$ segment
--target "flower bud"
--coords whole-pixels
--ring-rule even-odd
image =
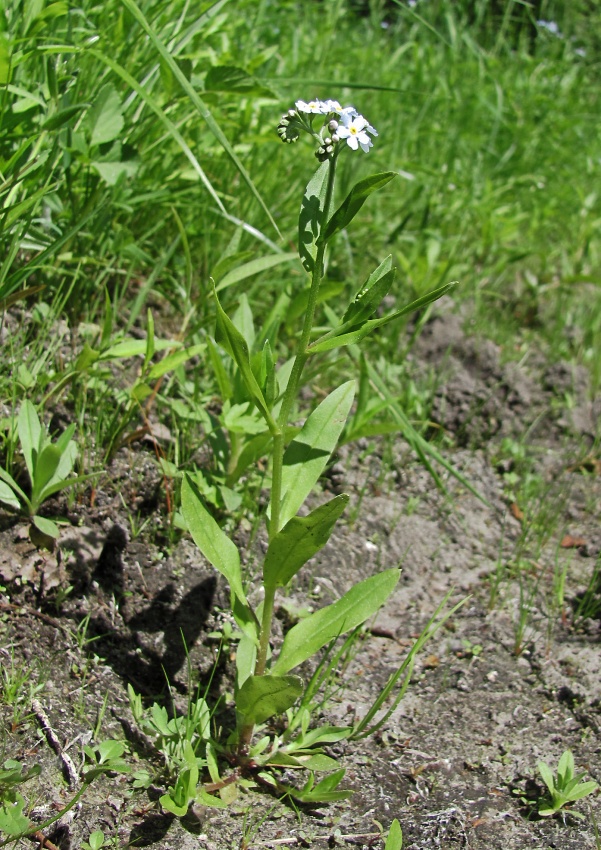
[[[335,120],[331,120],[328,124],[328,128],[330,132],[334,132],[338,129],[339,123]]]
[[[332,145],[333,144],[337,144],[339,141],[339,137],[337,134],[333,134],[331,138]]]
[[[331,145],[332,141],[332,139],[328,137],[327,137],[323,140],[323,144],[326,146]]]

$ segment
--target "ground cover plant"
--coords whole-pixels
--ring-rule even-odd
[[[262,846],[267,842],[380,842],[397,816],[408,846],[523,846],[524,841],[593,847],[598,804],[592,779],[571,790],[594,792],[573,807],[586,817],[579,827],[558,795],[567,764],[598,779],[593,747],[599,698],[589,670],[598,647],[599,551],[594,522],[599,512],[599,199],[594,187],[599,165],[597,4],[459,3],[214,3],[198,8],[123,0],[98,9],[90,4],[4,4],[0,25],[2,208],[0,431],[3,645],[3,827],[71,831],[90,846],[186,843],[195,829],[209,846]],[[83,749],[70,794],[98,815],[86,833],[43,780],[55,771],[26,755],[41,721],[31,705],[56,701],[61,688],[69,695],[71,732]],[[54,653],[46,629],[54,629],[68,665],[45,676],[27,648],[34,642]],[[296,801],[298,821],[274,800],[273,811],[247,791],[256,785]],[[509,680],[523,700],[509,720],[498,703]],[[473,598],[434,635],[440,600],[455,604]],[[190,545],[188,533],[229,584],[232,596]],[[541,771],[548,793],[536,784],[536,765],[559,763],[557,778]],[[531,747],[513,728],[521,712],[530,719]],[[309,809],[329,801],[329,819],[321,829]],[[306,189],[312,139],[322,161]],[[350,634],[312,666],[310,659],[348,628]],[[40,800],[52,800],[66,820],[58,828]],[[479,731],[479,740],[452,736],[462,721]],[[418,660],[419,634],[433,641],[430,658]],[[432,692],[447,724],[432,726]],[[101,795],[127,799],[108,814]],[[391,713],[383,718],[378,694],[392,697]],[[400,846],[400,828],[391,827],[387,847]],[[380,622],[359,627],[385,601]],[[342,105],[364,106],[372,125]],[[301,197],[300,257],[296,251],[298,203]],[[331,204],[334,164],[339,202]],[[375,725],[377,744],[362,738]],[[354,713],[342,710],[352,691]]]

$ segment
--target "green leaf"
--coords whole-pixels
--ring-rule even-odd
[[[22,450],[31,481],[33,482],[35,474],[35,467],[37,456],[41,446],[42,430],[37,413],[33,405],[29,400],[25,400],[21,406],[18,419],[18,434]]]
[[[43,534],[57,540],[60,534],[60,530],[56,523],[49,519],[34,514],[32,521],[36,528]]]
[[[543,760],[537,764],[538,770],[544,782],[548,789],[551,794],[555,791],[555,783],[553,774],[551,770],[547,764]]]
[[[344,510],[349,500],[348,495],[342,494],[314,510],[307,517],[293,517],[270,541],[265,558],[263,571],[264,586],[281,587],[287,584],[301,567],[327,543],[336,522]]]
[[[59,465],[61,458],[61,451],[59,447],[54,444],[47,444],[40,453],[37,459],[35,469],[32,492],[32,501],[34,501],[39,497],[45,486],[51,482],[54,477]]]
[[[243,683],[236,696],[236,708],[246,723],[262,723],[273,715],[280,714],[296,702],[302,693],[303,683],[299,676],[280,676],[266,675],[260,676],[250,675]]]
[[[98,145],[113,141],[119,138],[124,125],[121,102],[118,92],[113,84],[107,83],[98,92],[88,115],[90,131],[90,146]]]
[[[157,51],[170,69],[173,75],[207,125],[213,135],[233,162],[249,189],[264,211],[276,232],[280,235],[279,230],[270,211],[229,141],[213,117],[210,110],[199,96],[196,90],[185,76],[174,58],[148,21],[135,0],[122,0],[123,3],[145,31]]]
[[[399,569],[390,569],[373,576],[354,586],[338,601],[317,611],[295,625],[286,635],[278,658],[272,668],[272,673],[279,675],[286,673],[312,656],[328,643],[359,625],[376,613],[389,597],[398,582],[400,574]]]
[[[128,358],[135,356],[145,355],[147,350],[148,342],[146,338],[139,339],[127,338],[103,351],[100,356],[99,360]],[[155,338],[154,343],[155,352],[171,348],[180,348],[182,343],[175,340],[160,340]]]
[[[284,454],[282,480],[282,501],[280,511],[280,520],[283,525],[294,516],[309,494],[323,471],[331,454],[335,449],[344,426],[354,398],[355,382],[350,381],[343,384],[327,396],[311,414]]]
[[[5,470],[0,467],[0,479],[8,485],[11,489],[25,504],[29,506],[30,502],[25,493],[14,480]]]
[[[298,257],[296,253],[282,253],[259,258],[243,264],[229,272],[221,279],[216,287],[216,291],[220,291],[233,284],[281,264],[296,261]]]
[[[342,320],[343,324],[347,322],[360,323],[373,314],[387,294],[393,281],[395,272],[392,268],[392,258],[390,254],[369,277],[347,309]]]
[[[326,198],[329,170],[330,166],[328,161],[321,164],[307,185],[302,201],[299,217],[299,233],[298,250],[301,261],[306,271],[310,273],[313,271],[317,252],[316,243],[320,233],[320,226],[323,219],[324,207]]]
[[[219,526],[203,505],[202,500],[197,488],[187,474],[183,478],[181,497],[183,517],[195,543],[206,558],[228,581],[231,591],[242,603],[246,605],[246,599],[242,584],[239,552],[236,546]]]
[[[89,104],[85,103],[77,103],[59,110],[46,119],[41,125],[41,129],[47,131],[54,131],[62,127],[83,111],[88,108]]]
[[[570,801],[576,801],[596,791],[599,786],[595,781],[589,780],[591,781],[583,782],[570,791],[569,796]]]
[[[348,799],[352,792],[347,791],[336,791],[337,788],[345,774],[345,769],[341,769],[326,777],[314,785],[310,779],[302,789],[287,788],[289,794],[301,802],[306,804],[329,803]]]
[[[319,237],[319,242],[327,242],[338,232],[347,226],[359,211],[369,196],[371,194],[386,185],[397,176],[397,172],[392,172],[379,173],[359,181],[352,189],[344,201],[329,220],[323,232]]]
[[[357,328],[352,327],[358,323],[355,321],[345,322],[327,334],[321,339],[310,345],[308,351],[314,353],[326,351],[338,347],[358,343],[374,330],[417,310],[438,299],[449,292],[456,285],[456,281],[444,285],[424,295],[402,308],[386,316],[366,321]]]
[[[261,84],[258,80],[247,73],[239,67],[227,65],[221,66],[212,66],[208,71],[205,77],[205,91],[224,92],[236,92],[247,95],[252,94],[262,96],[269,96],[274,94],[270,90]]]
[[[4,481],[0,480],[0,502],[2,502],[17,510],[20,508],[20,502],[19,500],[11,488]]]
[[[558,788],[561,789],[570,781],[574,773],[574,760],[572,752],[566,749],[560,758],[557,769],[558,779]]]
[[[402,830],[398,820],[394,818],[389,830],[384,850],[402,850],[403,840]]]
[[[216,340],[230,355],[239,367],[241,377],[248,392],[255,402],[270,426],[273,427],[274,423],[258,383],[251,368],[248,345],[243,336],[223,310],[215,294],[217,319],[216,334]]]
[[[30,826],[30,821],[23,813],[25,806],[24,798],[17,792],[12,792],[4,798],[0,807],[0,831],[10,836],[18,836],[27,831]]]
[[[206,346],[203,342],[184,349],[182,349],[166,356],[159,362],[153,365],[148,374],[148,380],[153,381],[161,377],[167,373],[176,369],[206,349]]]

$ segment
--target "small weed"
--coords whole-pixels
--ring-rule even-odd
[[[549,792],[538,801],[538,812],[541,817],[549,817],[555,815],[571,804],[590,795],[598,789],[598,784],[593,781],[582,781],[586,773],[574,775],[574,759],[571,751],[567,749],[559,759],[556,776],[544,761],[538,762],[538,770]],[[571,809],[570,814],[579,819],[584,819],[584,815]]]

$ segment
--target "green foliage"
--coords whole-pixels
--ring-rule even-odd
[[[17,788],[31,778],[40,774],[41,770],[40,766],[36,765],[27,770],[17,761],[10,759],[5,761],[0,772],[0,830],[5,832],[9,836],[17,837],[24,833],[30,826],[29,818],[25,814],[25,801]]]
[[[539,800],[538,813],[543,817],[549,817],[555,815],[565,807],[595,792],[599,786],[595,781],[582,781],[586,773],[574,774],[574,759],[571,750],[565,750],[558,763],[556,776],[544,761],[539,762],[537,766],[540,774],[548,790],[548,795]],[[582,814],[571,809],[569,813],[580,819],[585,818]]]
[[[70,425],[54,443],[48,432],[42,425],[33,404],[27,400],[22,403],[17,422],[17,431],[30,482],[30,491],[28,496],[7,470],[0,468],[0,500],[12,508],[25,510],[31,519],[34,526],[46,537],[55,538],[59,536],[59,528],[55,522],[38,515],[39,508],[51,496],[85,479],[85,476],[70,477],[77,458],[77,447],[72,438],[75,430],[75,425]]]

